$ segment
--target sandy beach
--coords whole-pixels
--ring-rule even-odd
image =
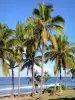
[[[61,96],[57,95],[59,94],[57,91],[57,94],[53,96],[49,96],[51,95],[48,93],[44,93],[42,97],[42,100],[59,100],[59,98],[69,98],[73,98],[73,100],[75,99],[75,90],[67,90],[63,91],[63,92]],[[18,97],[16,96],[15,98],[11,97],[8,97],[0,98],[0,100],[38,100],[39,96],[39,94],[36,94],[33,98],[30,96],[24,96]],[[68,100],[69,100],[70,99],[68,99]]]

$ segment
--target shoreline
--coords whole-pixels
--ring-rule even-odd
[[[21,86],[20,89],[32,89],[32,86]],[[1,88],[0,91],[11,90],[13,89],[11,88]],[[54,84],[48,84],[47,87],[48,87],[52,87],[56,85]],[[18,89],[18,87],[14,87],[14,90]],[[46,86],[47,85],[43,85],[43,88],[45,88]],[[57,83],[57,86],[59,86],[59,83]],[[40,85],[37,87],[40,88]]]
[[[20,95],[21,99],[23,96],[24,98],[27,97],[28,98],[32,96],[31,95],[32,91],[28,91],[30,92],[23,92],[25,93],[21,92],[20,91]],[[0,99],[1,100],[1,98],[9,98],[9,100],[11,96],[12,98],[11,91],[10,94],[4,94],[0,95]],[[63,92],[61,96],[59,95],[61,97],[62,96],[64,92],[69,91],[68,94],[69,92],[69,94],[66,95],[71,95],[70,94],[70,92],[74,92],[73,95],[75,92],[75,90],[73,89],[69,89],[71,90],[63,90]],[[18,91],[16,94],[14,91],[14,97],[18,98]],[[35,95],[39,95],[39,91],[38,93],[35,93]],[[58,92],[57,90],[57,94],[59,94]],[[51,96],[53,98],[55,96]],[[50,95],[50,93],[47,93],[48,94]],[[52,85],[47,85],[50,86]],[[65,96],[67,97],[69,96]],[[72,94],[73,93],[71,93],[71,94]],[[43,93],[43,95],[44,95],[44,94]],[[4,99],[2,99],[2,100],[3,100]],[[28,100],[29,99],[27,99],[27,100]],[[56,100],[57,100],[57,99],[56,98]],[[45,94],[46,94],[46,93],[45,93]]]
[[[4,92],[2,91],[6,92],[9,91],[10,93],[0,93],[0,97],[7,97],[11,95],[11,93],[12,88],[2,88],[1,90],[0,88],[0,92]],[[30,90],[29,91],[23,92],[21,92],[21,95],[27,95],[31,94],[32,91]],[[32,86],[24,86],[20,87],[21,90],[25,89],[32,89]],[[51,84],[47,85],[47,87],[54,87],[56,85],[54,84]],[[19,89],[17,88],[19,87],[16,87],[15,86],[14,91]],[[14,95],[18,95],[18,92],[14,92]],[[46,85],[43,85],[43,89],[46,88]],[[40,85],[39,84],[38,89],[40,89]],[[59,86],[59,83],[57,83],[57,86]]]
[[[42,100],[75,100],[75,90],[64,90],[61,96],[59,92],[58,91],[55,95],[51,96],[50,93],[46,93],[42,94]],[[14,97],[10,95],[11,96],[1,97],[0,96],[0,100],[38,100],[39,98],[39,94],[35,94],[34,98],[33,96],[32,98],[31,95],[28,95],[22,94],[19,98],[18,95],[15,95]]]
[[[26,95],[30,95],[32,92],[32,86],[21,86],[20,89],[20,94],[21,96]],[[11,94],[12,88],[1,88],[0,91],[0,98],[3,97],[7,97],[11,96]],[[14,90],[14,95],[17,96],[18,94],[18,87],[15,87]],[[56,85],[54,84],[48,84],[47,87],[49,88],[50,87],[54,87]],[[40,84],[37,89],[39,92],[40,86]],[[43,89],[46,88],[46,85],[43,85]],[[58,82],[57,85],[58,86],[60,86]],[[71,88],[74,89],[75,91],[75,88]],[[64,84],[64,86],[65,86],[65,85]],[[24,91],[24,89],[25,89],[25,90]]]

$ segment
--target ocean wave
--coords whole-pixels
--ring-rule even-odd
[[[32,89],[32,86],[21,86],[20,89]],[[0,91],[11,90],[13,89],[11,88],[1,88]],[[49,87],[55,86],[55,84],[48,84],[47,87]],[[14,87],[14,90],[18,89],[18,87]],[[43,88],[45,88],[46,86],[47,85],[43,85]],[[59,86],[59,83],[57,83],[57,86]],[[40,85],[37,87],[40,88]]]

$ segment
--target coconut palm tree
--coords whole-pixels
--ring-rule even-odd
[[[7,64],[9,67],[7,68],[11,69],[12,77],[12,89],[11,96],[14,96],[14,70],[16,61],[15,61],[9,57],[7,58],[8,62]]]
[[[15,31],[11,29],[9,29],[9,27],[5,24],[0,24],[0,57],[2,60],[2,65],[3,71],[6,76],[9,75],[9,69],[11,69],[12,71],[12,93],[11,93],[14,97],[14,73],[13,69],[15,64],[16,60],[12,60],[14,59],[14,52],[13,52],[15,44],[16,44],[15,35]],[[10,63],[7,63],[7,59],[8,61]],[[13,59],[10,59],[11,58]]]
[[[16,43],[15,46],[16,56],[17,54],[17,58],[16,61],[17,59],[18,69],[18,96],[20,96],[20,69],[22,62],[22,57],[24,49],[23,51],[24,47],[25,43],[24,45],[25,41],[24,37],[25,29],[25,25],[23,23],[19,22],[16,24],[15,38]]]
[[[49,73],[45,71],[44,74],[43,78],[44,82],[46,85],[46,90],[47,88],[47,82],[50,78],[50,77]]]
[[[68,41],[66,36],[64,35],[65,36],[58,35],[60,36],[56,36],[55,35],[58,46],[58,50],[56,50],[51,44],[49,47],[48,51],[45,55],[45,56],[47,60],[51,59],[49,60],[54,61],[55,60],[54,71],[55,75],[57,72],[60,72],[60,87],[61,85],[61,68],[64,68],[62,69],[66,68],[65,69],[70,68],[74,65],[74,60],[75,56],[74,55],[75,49],[74,45],[70,44]],[[56,87],[55,90],[56,92]],[[61,88],[60,89],[61,91]]]
[[[37,50],[39,46],[40,38],[39,34],[38,36],[39,31],[39,27],[36,23],[34,19],[35,18],[29,17],[26,22],[25,31],[25,40],[26,54],[26,60],[27,58],[26,62],[28,60],[29,65],[30,64],[28,68],[29,70],[29,67],[32,71],[31,70],[32,74],[33,79],[32,77],[33,81],[32,84],[33,82],[32,95],[33,97],[34,93],[34,59],[36,58],[34,58]],[[27,65],[27,62],[26,63]],[[26,66],[26,65],[25,64],[25,66]]]
[[[12,73],[12,90],[11,95],[14,96],[14,65],[15,65],[14,61],[10,61],[10,63],[9,67],[10,65],[9,69],[11,69]]]
[[[38,79],[38,72],[36,70],[34,73],[34,82],[35,88],[35,92],[37,92],[38,82],[39,82]],[[31,82],[33,82],[33,79],[31,78],[29,78],[28,84]]]
[[[33,48],[35,47],[35,41],[34,40],[31,40],[31,42],[29,41],[27,42],[26,44],[28,45],[26,50],[25,59],[23,60],[24,61],[24,65],[22,66],[21,70],[23,70],[24,68],[27,68],[27,75],[28,75],[28,72],[30,70],[32,74],[32,83],[33,83],[33,88],[32,88],[32,97],[36,93],[34,92],[34,85],[36,84],[34,82],[35,79],[34,78],[35,78],[35,73],[34,73],[34,64],[38,65],[38,66],[41,64],[39,63],[41,60],[40,56],[36,56],[36,54],[34,50],[37,50]],[[27,43],[29,43],[27,44]],[[29,45],[28,44],[29,44]],[[30,47],[29,47],[30,46]]]
[[[68,74],[72,73],[70,74],[72,74],[71,79],[75,81],[75,68],[74,67],[70,69],[67,73]]]
[[[10,47],[9,49],[9,44],[11,44],[10,40],[13,38],[13,30],[8,27],[7,24],[4,24],[0,23],[0,57],[2,60],[2,67],[4,75],[8,76],[9,72],[9,70],[5,60],[8,56],[8,54],[11,54],[11,50],[12,51]]]
[[[64,20],[61,16],[57,16],[53,17],[51,16],[51,12],[55,10],[54,9],[52,5],[50,4],[47,5],[43,3],[39,3],[39,9],[36,9],[36,7],[33,11],[33,15],[37,16],[35,18],[35,19],[37,23],[38,23],[41,28],[42,32],[41,30],[41,37],[42,51],[42,61],[41,76],[41,84],[40,88],[41,86],[40,91],[40,98],[42,98],[42,92],[43,78],[43,71],[44,57],[44,44],[48,42],[50,36],[50,39],[52,42],[55,48],[57,49],[57,44],[53,34],[52,33],[51,34],[52,30],[56,30],[58,32],[63,33],[63,25],[65,21]]]

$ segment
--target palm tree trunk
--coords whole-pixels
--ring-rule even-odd
[[[11,95],[14,96],[14,72],[12,67],[12,91]]]
[[[47,88],[47,81],[46,83],[46,90]]]
[[[65,85],[67,88],[66,81],[66,67],[65,70]]]
[[[62,82],[61,77],[61,72],[62,62],[61,55],[59,58],[59,65],[60,77],[60,96],[62,92],[61,85],[61,80]]]
[[[43,71],[44,59],[44,43],[42,41],[42,61],[41,74],[41,78],[40,91],[40,99],[42,99],[42,94],[43,82]]]
[[[32,85],[33,83],[32,90],[32,96],[34,96],[35,92],[34,80],[34,65],[32,69],[33,70],[32,77]]]
[[[37,93],[37,87],[35,83],[35,93]]]
[[[32,85],[33,83],[32,90],[32,95],[33,97],[35,93],[35,89],[34,80],[34,53],[33,51],[32,58]]]
[[[62,92],[61,85],[61,80],[62,82],[61,77],[61,66],[60,69],[60,96]]]
[[[56,88],[58,80],[58,78],[59,70],[57,73],[56,81],[54,89],[54,95],[56,92]]]
[[[20,96],[20,65],[18,68],[18,96]]]

